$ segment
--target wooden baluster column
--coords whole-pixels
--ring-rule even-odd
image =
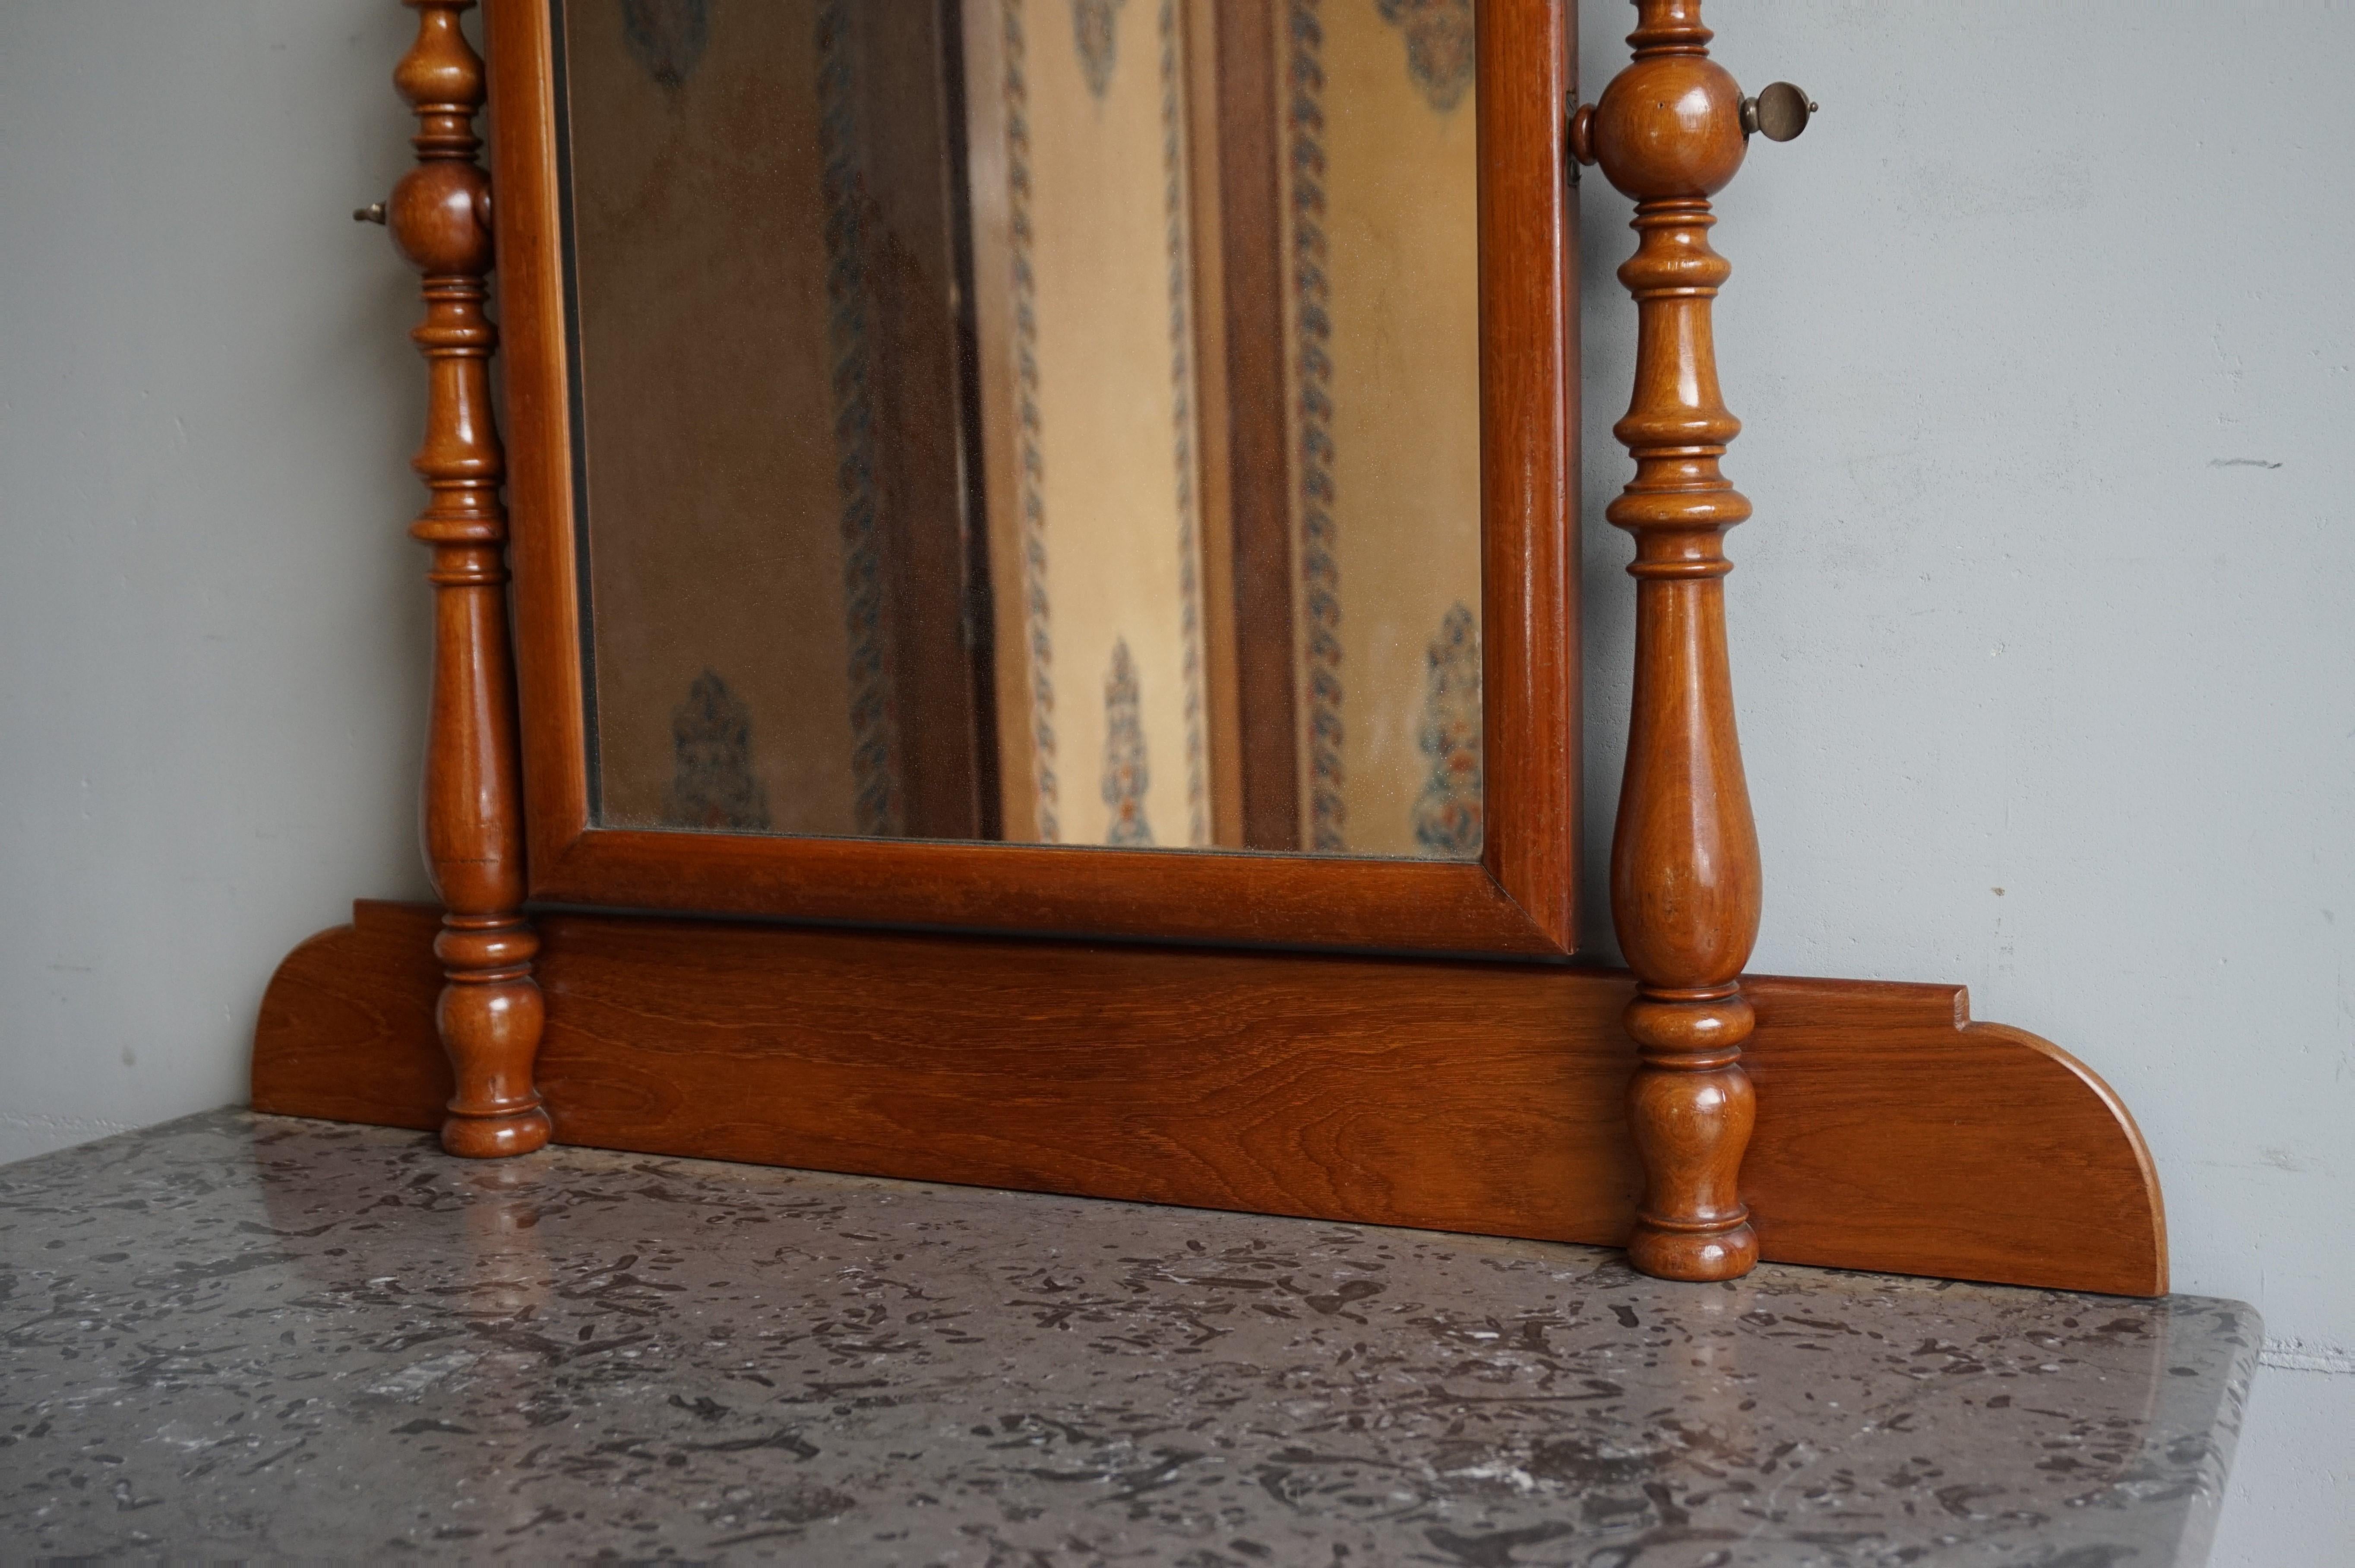
[[[1737,980],[1755,941],[1762,909],[1759,854],[1737,738],[1724,628],[1722,533],[1753,512],[1718,467],[1740,424],[1721,403],[1713,347],[1710,304],[1732,269],[1709,245],[1710,197],[1737,172],[1764,106],[1770,136],[1796,135],[1811,105],[1783,84],[1747,102],[1731,76],[1708,58],[1699,0],[1637,0],[1635,59],[1572,124],[1572,152],[1636,202],[1637,252],[1618,272],[1639,307],[1639,343],[1633,404],[1614,432],[1636,459],[1636,475],[1606,515],[1635,536],[1637,611],[1632,721],[1612,859],[1611,897],[1616,933],[1639,987],[1625,1019],[1641,1054],[1628,1104],[1647,1186],[1628,1253],[1637,1269],[1662,1277],[1703,1281],[1736,1278],[1755,1265],[1758,1247],[1738,1185],[1754,1115],[1754,1094],[1740,1059],[1754,1019]]]
[[[477,1158],[525,1153],[545,1145],[552,1129],[532,1081],[544,1002],[531,970],[539,942],[520,912],[525,889],[515,685],[508,635],[503,453],[494,423],[487,366],[497,337],[484,311],[493,252],[488,176],[477,163],[474,118],[485,98],[484,66],[459,27],[475,0],[403,0],[421,13],[418,37],[395,71],[395,83],[420,120],[416,167],[401,179],[382,213],[400,251],[423,272],[424,322],[412,333],[431,368],[426,439],[414,462],[432,496],[410,533],[432,549],[429,577],[435,588],[435,649],[421,816],[423,848],[446,913],[434,947],[447,975],[436,1018],[456,1081],[441,1138],[449,1153]]]

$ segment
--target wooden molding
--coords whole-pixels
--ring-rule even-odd
[[[1592,967],[1267,953],[835,930],[549,912],[539,917],[548,1014],[538,1081],[559,1142],[655,1153],[1546,1240],[1620,1245],[1633,1228],[1642,1175],[1622,1106],[1636,1064],[1620,1024],[1635,984],[1625,973]],[[2100,1079],[2053,1045],[2005,1027],[1968,1023],[1958,987],[1746,977],[1757,1026],[1744,1053],[1760,1107],[1740,1188],[1767,1260],[2140,1296],[2168,1289],[2165,1225],[2157,1181],[2135,1124]],[[253,1104],[266,1112],[423,1128],[438,1125],[451,1072],[434,1036],[436,910],[371,901],[290,955],[267,991],[257,1035]]]

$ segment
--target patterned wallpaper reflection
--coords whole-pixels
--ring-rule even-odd
[[[1456,0],[970,0],[955,53],[939,6],[841,0],[564,0],[593,706],[599,819],[613,826],[1466,858],[1483,844],[1474,4]],[[1218,68],[1245,59],[1264,85],[1244,94]]]

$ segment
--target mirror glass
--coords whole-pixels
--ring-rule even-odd
[[[1473,0],[555,0],[593,819],[613,827],[1472,859],[1483,837]]]

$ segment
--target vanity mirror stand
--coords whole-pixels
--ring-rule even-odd
[[[1731,269],[1709,246],[1710,197],[1734,176],[1751,135],[1795,136],[1813,105],[1783,84],[1750,101],[1710,58],[1698,0],[1638,0],[1634,63],[1573,115],[1573,11],[1561,0],[1484,0],[1405,45],[1424,98],[1477,117],[1477,440],[1480,829],[1463,852],[1412,859],[1217,848],[1218,806],[1189,850],[1023,843],[668,830],[601,817],[597,783],[590,594],[579,283],[567,185],[564,8],[543,0],[490,0],[486,70],[460,27],[474,0],[408,0],[421,27],[395,80],[419,116],[418,164],[378,214],[423,274],[432,400],[420,468],[437,612],[423,833],[441,906],[368,903],[287,957],[262,1003],[252,1079],[257,1110],[440,1131],[451,1154],[484,1158],[566,1144],[1380,1224],[1627,1246],[1636,1267],[1672,1279],[1726,1280],[1770,1260],[2144,1296],[2167,1290],[2165,1221],[2148,1153],[2117,1096],[2071,1056],[2023,1031],[1970,1022],[1960,987],[1744,976],[1761,915],[1761,877],[1727,675],[1721,534],[1751,513],[1718,466],[1738,427],[1719,395],[1709,310]],[[1636,678],[1609,887],[1626,971],[1576,962],[1575,162],[1592,162],[1636,205],[1637,251],[1621,270],[1641,318],[1636,395],[1617,431],[1637,470],[1608,517],[1636,538]],[[1288,190],[1292,273],[1326,255],[1299,217],[1319,63],[1303,51],[1343,18],[1329,0],[1213,7],[1164,0],[1158,47],[1169,166],[1272,210]],[[1021,49],[1077,35],[1088,81],[1153,49],[1048,0],[948,0],[937,18],[979,94],[1004,81],[1013,132],[974,107],[960,254],[994,244],[988,182],[996,148],[1028,146]],[[1202,416],[1182,453],[1247,547],[1256,433]],[[1172,299],[1248,272],[1253,232],[1234,219],[1215,251],[1170,219]],[[1199,386],[1244,386],[1255,362],[1241,308],[1199,311]],[[511,631],[505,461],[492,421],[487,293],[496,235],[517,522]],[[1206,99],[1184,91],[1184,48],[1238,68]],[[1300,748],[1307,795],[1339,774],[1313,724]],[[1209,611],[1253,569],[1242,548],[1211,561]],[[1284,108],[1266,164],[1250,165],[1252,108]],[[478,165],[474,119],[487,99],[496,122],[495,178]],[[1124,641],[1106,685],[1107,711],[1135,705]],[[1297,415],[1284,439],[1321,457],[1325,429]],[[700,6],[659,45],[702,49]],[[685,53],[649,69],[676,106]],[[840,45],[849,13],[819,7],[821,43]]]

